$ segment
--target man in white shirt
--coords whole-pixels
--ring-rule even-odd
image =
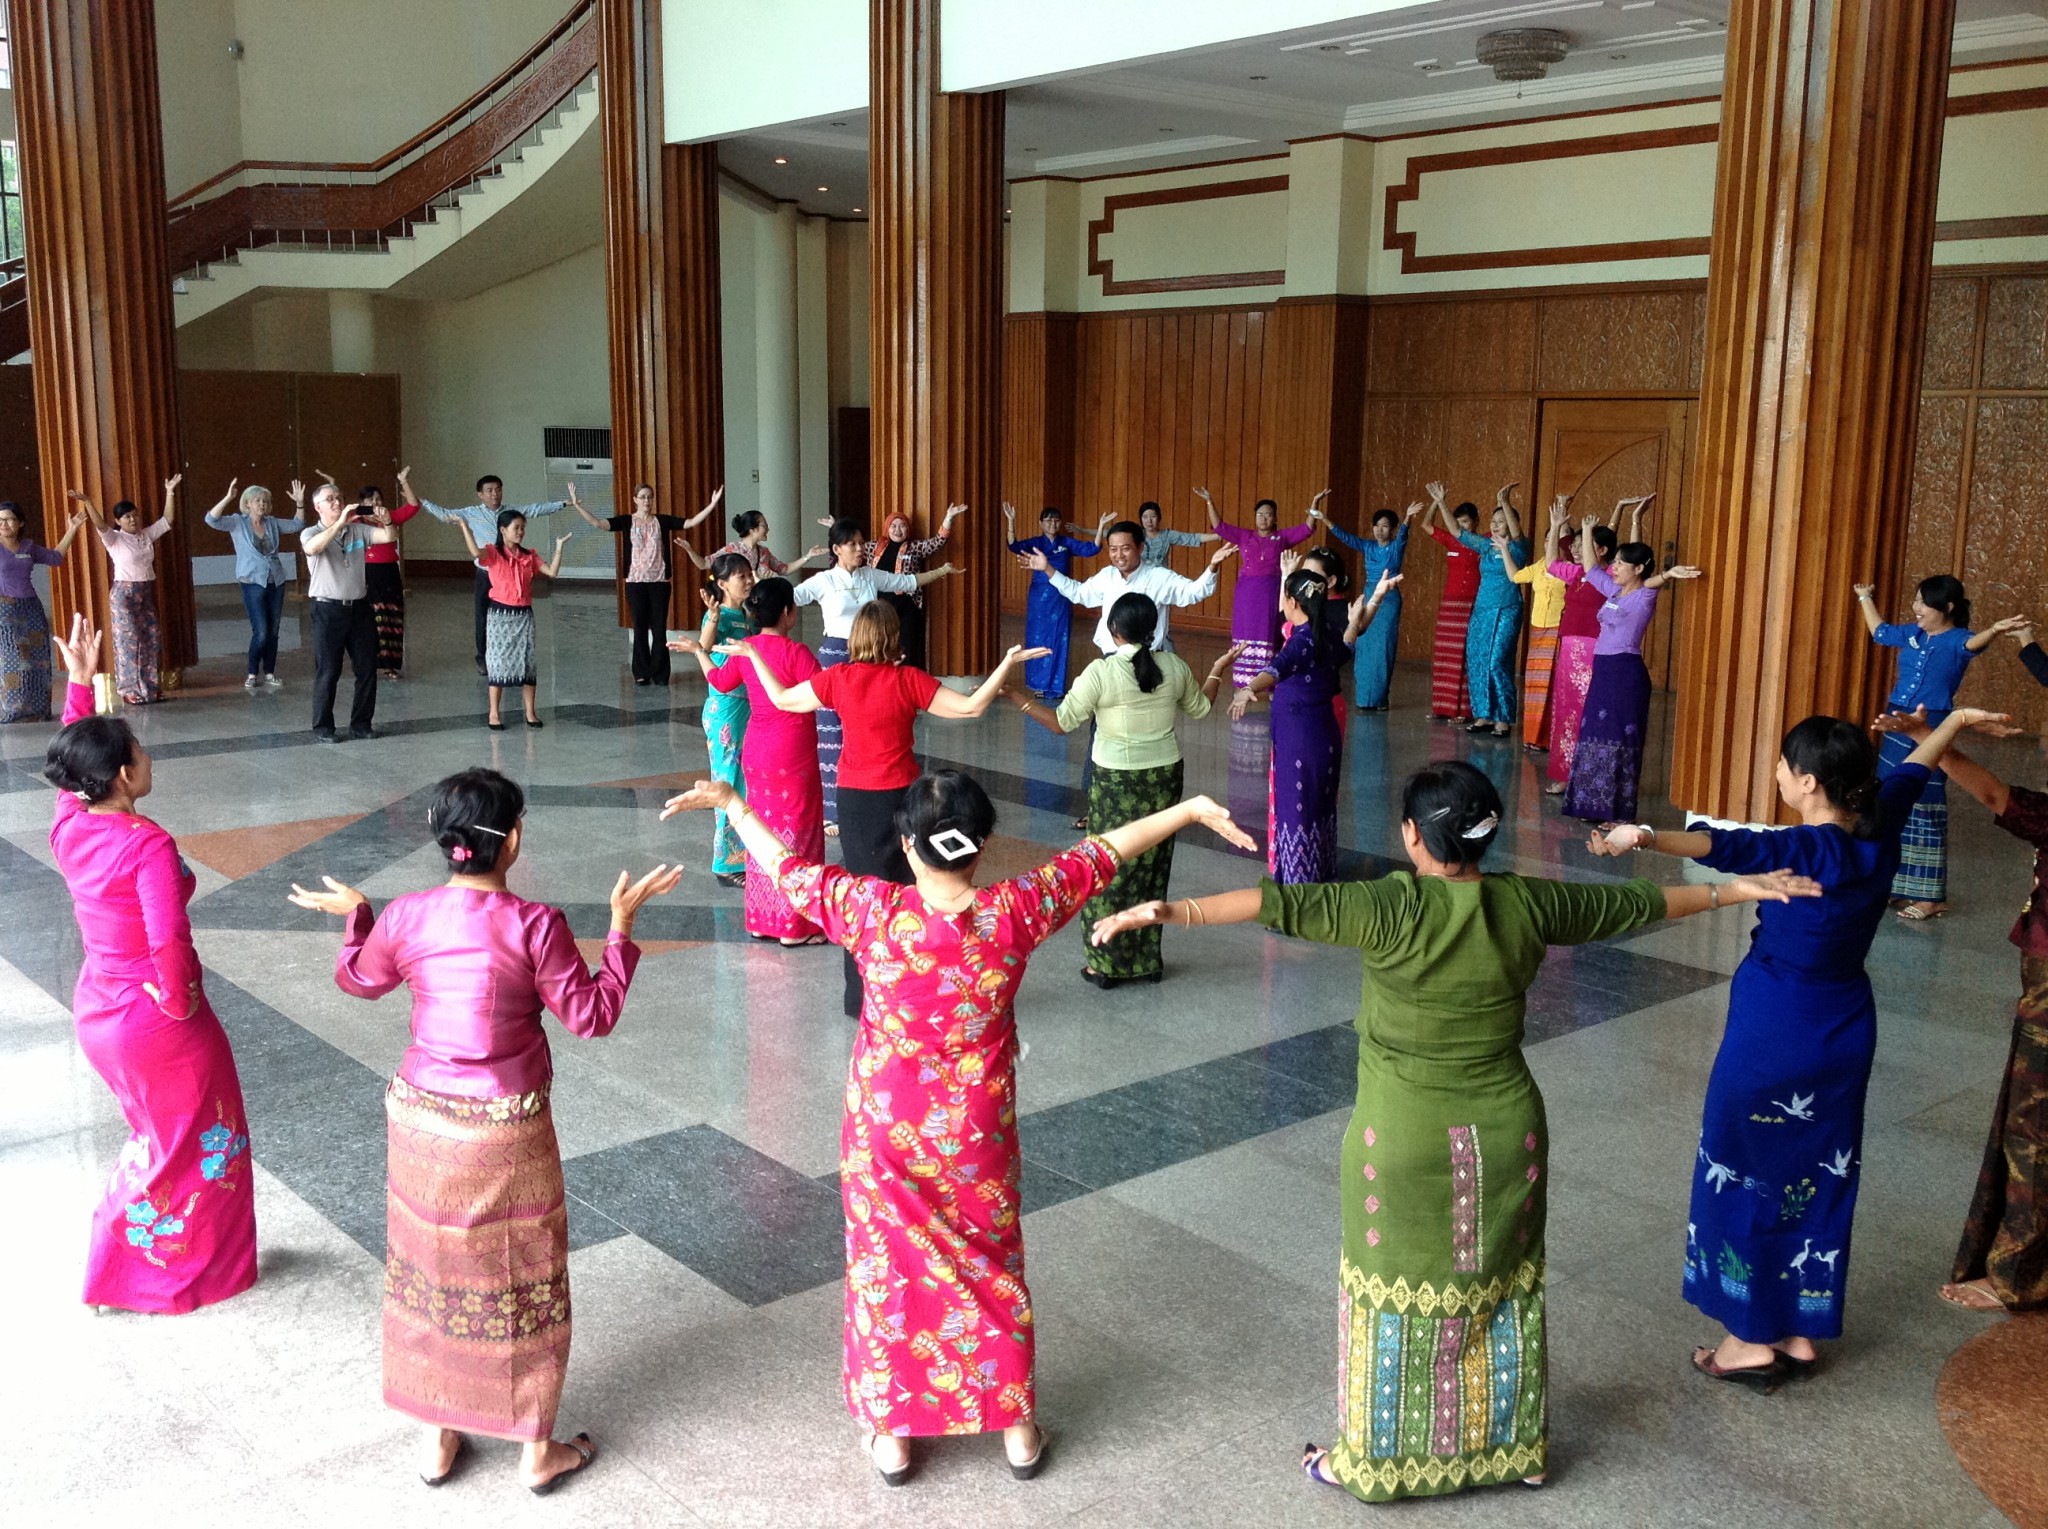
[[[1190,579],[1163,566],[1144,566],[1142,560],[1145,535],[1139,523],[1126,520],[1111,525],[1103,548],[1111,566],[1101,569],[1083,583],[1051,569],[1044,554],[1037,551],[1019,558],[1020,564],[1045,573],[1055,588],[1073,603],[1102,609],[1094,635],[1095,646],[1106,656],[1117,646],[1109,630],[1108,611],[1118,598],[1129,591],[1145,594],[1159,607],[1159,619],[1153,645],[1157,650],[1169,649],[1168,608],[1197,604],[1217,593],[1217,566],[1235,552],[1234,544],[1221,543],[1200,579]]]
[[[321,741],[336,741],[333,710],[344,653],[350,660],[354,684],[350,724],[351,738],[366,739],[376,736],[372,725],[377,686],[375,625],[366,585],[364,549],[371,543],[394,541],[397,534],[388,528],[357,524],[355,506],[347,503],[338,487],[329,482],[315,492],[313,501],[320,523],[301,532],[301,547],[306,557],[314,664],[313,732]]]

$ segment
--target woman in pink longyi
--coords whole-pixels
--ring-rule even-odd
[[[802,859],[824,861],[823,797],[815,714],[780,711],[754,671],[756,661],[767,661],[783,689],[793,689],[822,671],[818,659],[806,646],[790,637],[798,616],[791,582],[777,575],[759,579],[746,599],[746,610],[759,630],[750,640],[755,656],[732,656],[716,662],[695,638],[682,638],[669,646],[695,655],[709,686],[724,694],[744,686],[753,708],[741,746],[740,765],[750,806],[783,844]],[[748,934],[794,946],[824,943],[820,928],[797,912],[773,884],[773,879],[749,853],[746,863],[744,918]]]
[[[100,635],[83,616],[74,618],[69,639],[55,641],[70,673],[63,728],[47,749],[45,775],[60,789],[50,838],[55,860],[72,893],[84,951],[72,1005],[80,1048],[120,1103],[131,1132],[94,1216],[83,1298],[89,1304],[160,1314],[184,1313],[237,1295],[256,1281],[256,1237],[247,1125],[237,1071],[226,1035],[208,1003],[185,909],[196,883],[169,833],[134,810],[152,784],[151,757],[120,719],[93,716],[92,684],[100,664]]]

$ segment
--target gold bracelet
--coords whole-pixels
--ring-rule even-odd
[[[1197,900],[1190,898],[1186,900],[1186,905],[1192,916],[1199,919],[1202,924],[1206,926],[1206,917]]]

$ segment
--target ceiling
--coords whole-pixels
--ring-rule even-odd
[[[1048,174],[1081,178],[1286,151],[1288,140],[1344,131],[1375,137],[1718,95],[1730,0],[1434,0],[1345,24],[1262,36],[1013,87],[1007,94],[1006,171],[1011,179]],[[858,217],[866,199],[866,113],[745,134],[720,144],[723,167],[777,200],[795,200],[809,213]],[[1957,0],[1956,64],[2048,56],[2048,0]],[[1497,82],[1473,54],[1483,32],[1513,26],[1544,26],[1567,33],[1573,51],[1541,81],[1519,86]]]

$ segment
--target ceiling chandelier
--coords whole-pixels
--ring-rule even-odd
[[[1476,48],[1476,61],[1490,67],[1498,80],[1505,82],[1525,82],[1544,78],[1550,65],[1563,60],[1569,52],[1570,38],[1562,31],[1546,28],[1511,28],[1486,33],[1479,37]]]

